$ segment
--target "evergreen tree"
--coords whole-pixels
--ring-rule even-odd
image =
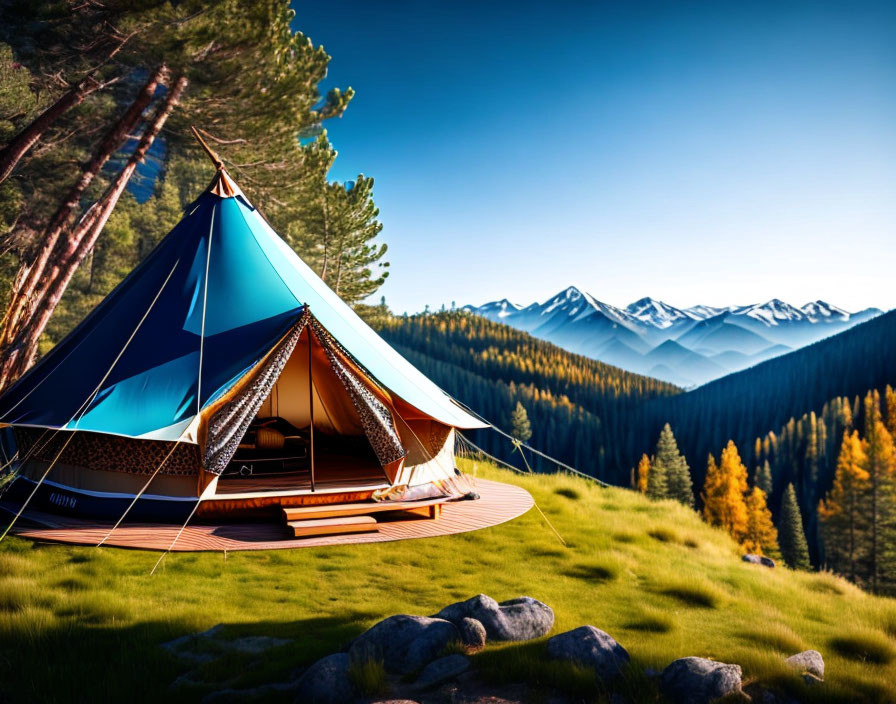
[[[761,466],[757,466],[754,477],[754,485],[759,487],[767,496],[771,495],[773,487],[773,483],[770,465],[768,460],[766,459]]]
[[[885,388],[884,392],[886,415],[886,426],[888,431],[892,437],[896,438],[896,390],[888,384]]]
[[[687,506],[693,507],[694,500],[690,469],[684,456],[680,453],[670,425],[666,423],[661,432],[657,445],[653,465],[653,470],[664,473],[666,481],[665,497],[674,499]]]
[[[802,519],[794,487],[792,483],[787,486],[782,497],[779,519],[779,541],[780,551],[787,566],[793,569],[807,570],[811,568],[808,547],[805,536]]]
[[[827,565],[856,582],[866,551],[867,517],[864,510],[865,498],[869,491],[869,474],[866,468],[866,443],[859,437],[858,430],[852,432],[844,431],[833,487],[819,504],[817,512],[822,523]]]
[[[649,466],[649,470],[647,476],[647,482],[646,495],[652,499],[659,500],[664,499],[669,497],[667,472],[665,467],[657,463],[655,456]]]
[[[637,469],[636,482],[637,482],[636,487],[639,492],[644,493],[648,492],[649,477],[651,466],[649,457],[645,454],[643,454],[639,462]]]
[[[766,495],[760,487],[753,487],[747,495],[745,500],[747,513],[747,526],[742,540],[742,544],[747,552],[776,557],[780,554],[778,543],[778,534],[773,523],[771,512],[768,507]]]
[[[302,219],[305,198],[321,166],[306,138],[321,135],[324,120],[342,114],[353,93],[332,88],[324,97],[317,88],[326,75],[328,54],[290,27],[294,14],[286,0],[203,3],[196,0],[139,2],[39,3],[3,0],[0,39],[11,46],[19,71],[8,72],[8,51],[0,51],[0,105],[21,90],[21,72],[28,72],[33,92],[0,128],[0,218],[5,224],[1,245],[0,282],[8,293],[0,334],[0,386],[9,384],[32,363],[55,310],[71,306],[66,318],[76,323],[77,294],[86,288],[90,297],[134,267],[143,251],[131,232],[110,221],[124,193],[141,191],[134,174],[148,176],[150,195],[155,195],[173,156],[197,155],[199,149],[187,128],[195,124],[215,131],[207,135],[252,201],[281,232]],[[336,183],[332,189],[340,217],[335,248],[335,285],[353,303],[373,291],[384,279],[383,246],[370,243],[379,231],[371,181],[361,176],[351,189]],[[163,169],[141,170],[140,161],[145,156],[161,160]],[[126,237],[105,246],[101,234]],[[210,169],[203,155],[203,185],[208,183]],[[154,141],[164,147],[148,152]]]
[[[518,441],[525,443],[532,437],[532,431],[527,412],[522,403],[518,401],[511,415],[511,433]]]
[[[704,509],[704,518],[710,524],[722,527],[737,541],[742,543],[747,535],[749,514],[745,498],[747,490],[747,473],[734,442],[729,440],[721,455],[718,466],[710,455],[703,495]]]
[[[866,449],[866,466],[869,477],[869,485],[866,500],[866,507],[869,524],[868,575],[871,590],[877,592],[884,582],[895,578],[892,550],[896,538],[894,534],[896,515],[894,500],[896,496],[896,452],[893,441],[882,420],[880,409],[880,394],[875,390],[866,395],[864,407],[865,415],[864,421]]]

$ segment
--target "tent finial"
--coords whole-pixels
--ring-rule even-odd
[[[229,175],[226,170],[223,161],[218,155],[206,142],[201,135],[199,130],[195,126],[191,126],[191,130],[199,143],[208,155],[216,167],[216,174],[209,187],[208,190],[222,198],[228,198],[243,195],[241,190]]]
[[[195,126],[191,126],[191,130],[199,143],[208,155],[219,171],[224,168],[223,162],[216,152],[210,148],[201,135],[199,130]]]

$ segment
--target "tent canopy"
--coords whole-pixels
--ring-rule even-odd
[[[0,421],[5,424],[92,431],[136,438],[197,441],[189,431],[202,410],[220,398],[265,357],[292,328],[305,310],[339,343],[364,373],[421,415],[460,429],[484,427],[379,337],[278,236],[222,169],[208,189],[189,207],[181,221],[150,254],[95,310],[0,399]]]

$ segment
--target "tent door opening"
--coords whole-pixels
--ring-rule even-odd
[[[217,495],[280,491],[303,492],[386,488],[391,483],[367,437],[359,414],[345,385],[335,372],[324,349],[309,325],[302,334],[280,375],[240,442],[232,459],[219,478],[216,491]]]

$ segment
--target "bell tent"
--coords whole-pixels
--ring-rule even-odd
[[[199,517],[253,515],[301,505],[448,496],[461,493],[454,466],[454,430],[484,427],[385,342],[298,257],[248,201],[220,164],[215,178],[206,191],[188,207],[181,221],[134,271],[93,310],[89,316],[0,398],[3,451],[16,476],[4,498],[47,511],[116,520],[129,510],[131,519],[182,521],[198,506]]]

